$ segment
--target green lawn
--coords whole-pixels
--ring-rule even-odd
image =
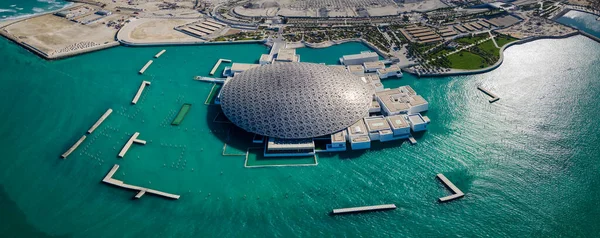
[[[497,36],[499,37],[495,37],[495,39],[499,47],[501,47],[510,42],[518,40],[518,39],[508,36]]]
[[[499,51],[500,49],[496,47],[492,41],[493,40],[489,40],[481,44],[477,45],[477,47],[483,51],[487,52],[496,56],[497,57],[499,57]]]
[[[484,34],[480,34],[473,37],[467,37],[459,38],[455,40],[456,42],[461,44],[468,45],[476,43],[476,42],[484,39],[489,37],[489,34],[485,33]]]
[[[451,66],[451,68],[458,69],[478,69],[482,68],[482,62],[483,58],[478,55],[471,53],[467,51],[461,51],[461,52],[453,54],[447,57],[450,62]],[[483,67],[487,67],[488,65],[484,63],[483,62]]]

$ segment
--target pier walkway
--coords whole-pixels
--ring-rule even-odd
[[[397,208],[395,204],[386,204],[382,205],[368,206],[347,208],[335,209],[331,213],[335,215],[342,214],[353,213],[368,212],[373,211],[390,210],[395,209]]]
[[[101,123],[111,114],[113,110],[109,108],[97,121],[87,132],[89,134],[91,134],[96,128],[100,126]]]
[[[440,173],[441,174],[437,174],[437,178],[449,189],[451,190],[453,194],[445,197],[439,198],[439,202],[445,202],[454,200],[460,198],[464,197],[464,193],[459,189],[450,181],[442,174]]]
[[[133,185],[126,184],[122,181],[114,179],[112,177],[117,171],[119,167],[116,163],[113,167],[104,178],[102,182],[113,185],[119,187],[138,191],[138,192],[135,196],[136,200],[142,197],[143,195],[147,193],[156,195],[172,199],[179,199],[181,195],[172,194],[160,191]]]
[[[158,58],[167,51],[164,49],[162,50],[154,56],[154,58]]]
[[[210,72],[210,75],[214,75],[214,74],[218,68],[221,63],[223,62],[227,62],[229,63],[233,61],[226,59],[219,59]]]
[[[126,153],[133,143],[136,143],[145,145],[147,141],[143,140],[137,139],[140,133],[139,132],[135,132],[127,142],[122,149],[118,155],[119,158],[123,158]]]
[[[140,97],[146,85],[150,85],[152,83],[148,81],[143,81],[138,90],[132,101],[132,104],[136,104]]]
[[[84,134],[77,142],[64,153],[60,156],[64,159],[65,159],[83,142],[86,138],[86,136]]]
[[[498,101],[500,99],[499,97],[488,90],[480,86],[476,87],[481,91],[488,95],[488,96],[493,97],[488,101],[491,103]]]
[[[143,67],[139,72],[139,74],[143,74],[146,70],[153,62],[153,60],[149,60]]]
[[[223,84],[226,80],[226,78],[214,78],[208,77],[196,76],[194,79],[198,81],[210,82],[215,83]]]

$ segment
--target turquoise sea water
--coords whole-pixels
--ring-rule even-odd
[[[491,236],[496,237],[537,236],[593,237],[599,234],[600,170],[600,111],[596,110],[600,95],[600,44],[581,36],[558,40],[542,40],[507,48],[505,62],[493,72],[471,76],[419,79],[407,74],[403,78],[384,81],[386,88],[409,84],[431,104],[428,114],[432,121],[429,131],[417,137],[418,145],[398,142],[374,143],[372,150],[319,156],[318,166],[250,169],[244,167],[244,156],[221,156],[224,143],[232,143],[232,150],[245,150],[240,140],[245,136],[228,124],[213,123],[219,107],[203,105],[212,85],[192,80],[193,76],[206,75],[218,58],[227,58],[237,62],[254,62],[269,49],[260,45],[237,45],[166,47],[167,52],[153,63],[143,76],[136,72],[163,47],[119,47],[58,61],[45,61],[4,39],[0,39],[3,62],[0,66],[0,143],[3,152],[0,161],[0,234],[4,237],[38,237],[43,236],[88,237],[290,237],[294,236],[401,237]],[[115,177],[128,183],[183,195],[180,200],[172,201],[148,195],[133,201],[134,192],[100,183],[113,164],[122,165]],[[327,214],[332,208],[394,203],[400,208],[393,211],[333,217]],[[333,63],[343,54],[367,49],[353,44],[343,44],[326,54],[306,49],[300,51],[304,60],[314,58]],[[91,126],[108,107],[116,110],[67,160],[58,157]],[[440,205],[436,199],[449,193],[435,178],[435,173],[443,173],[467,194],[463,199]],[[133,132],[140,132],[147,145],[134,145],[122,160],[115,156]],[[168,125],[183,103],[193,103],[192,109],[179,127]],[[151,81],[137,105],[129,104],[142,80]],[[489,105],[488,97],[475,88],[481,84],[501,97],[500,101]]]
[[[600,21],[596,20],[600,17],[586,12],[576,11],[573,10],[568,12],[557,20],[559,22],[576,28],[600,38]]]
[[[71,3],[61,0],[0,0],[0,20],[13,18],[18,17],[50,11],[57,10]]]
[[[531,236],[598,237],[600,222],[600,160],[600,111],[596,110],[600,95],[600,44],[581,36],[558,40],[542,40],[511,47],[505,52],[505,62],[491,73],[471,76],[418,79],[408,73],[400,80],[383,80],[386,88],[409,84],[430,102],[429,116],[432,121],[429,131],[417,137],[418,145],[396,142],[374,145],[372,150],[319,156],[319,166],[251,169],[244,168],[244,156],[222,156],[223,143],[229,143],[228,152],[246,151],[246,136],[230,125],[212,122],[218,114],[218,107],[203,105],[212,85],[192,80],[197,74],[206,76],[218,58],[227,58],[237,62],[253,63],[269,49],[260,45],[238,45],[134,48],[120,47],[57,61],[45,61],[0,37],[0,114],[3,118],[0,127],[0,237],[217,237],[332,237],[433,237],[466,236],[516,237]],[[171,201],[148,195],[139,200],[131,200],[135,192],[109,186],[100,182],[114,164],[122,165],[115,177],[129,183],[183,195],[179,201]],[[336,64],[341,55],[361,52],[368,49],[357,42],[324,49],[298,49],[302,61]],[[327,214],[333,208],[378,204],[395,203],[400,208],[393,211],[332,217]],[[434,177],[441,171],[467,194],[464,199],[440,205],[436,199],[449,193]],[[114,113],[66,160],[58,159],[110,106]],[[115,156],[133,132],[140,132],[147,145],[134,145],[122,160]],[[183,103],[193,103],[192,109],[179,127],[169,125]],[[23,11],[46,3],[0,0],[1,9],[28,4]],[[137,105],[129,104],[142,80],[152,81]],[[475,89],[481,84],[501,96],[500,101],[489,105],[487,96]],[[162,48],[168,49],[142,76],[136,72]]]

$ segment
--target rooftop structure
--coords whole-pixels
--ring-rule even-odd
[[[240,63],[233,63],[231,67],[226,67],[223,73],[223,76],[227,77],[234,76],[235,74],[243,72],[247,70],[261,66],[260,64],[256,64]]]
[[[365,72],[375,72],[379,69],[383,69],[385,68],[385,64],[381,61],[376,61],[372,62],[367,62],[363,63],[364,69],[365,67]]]
[[[276,58],[275,56],[274,62],[299,62],[299,57],[300,56],[296,55],[296,50],[294,49],[281,48],[278,52]]]
[[[366,126],[364,120],[361,119],[349,127],[347,129],[348,138],[349,138],[351,144],[351,148],[354,150],[359,149],[365,149],[370,148],[371,139],[370,139],[368,131]]]
[[[344,55],[341,59],[340,57],[340,62],[345,65],[359,65],[364,63],[365,62],[369,62],[378,61],[379,59],[379,55],[375,52],[365,51],[358,54],[348,55]]]
[[[364,71],[365,71],[364,67],[361,65],[350,65],[348,66],[347,67],[349,72],[355,75],[364,75]]]
[[[403,75],[399,66],[395,65],[389,66],[391,67],[381,69],[377,69],[377,74],[381,79],[385,79],[389,77],[402,77]]]
[[[221,96],[221,103],[223,111],[230,121],[249,132],[270,137],[290,139],[312,138],[335,133],[344,129],[368,115],[374,92],[372,87],[364,83],[357,77],[346,71],[337,70],[325,65],[293,62],[273,64],[249,69],[236,75],[223,86]]]
[[[419,113],[428,110],[428,103],[421,96],[417,95],[415,91],[409,86],[404,86],[394,89],[387,89],[376,93],[376,97],[378,101],[382,106],[383,110],[386,115],[408,114]]]

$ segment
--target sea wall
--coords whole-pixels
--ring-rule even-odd
[[[167,46],[190,45],[208,45],[231,44],[239,44],[260,43],[264,43],[267,41],[265,40],[254,40],[232,41],[222,41],[216,42],[200,41],[178,42],[148,42],[140,43],[132,42],[120,39],[117,40],[123,45],[128,46]]]
[[[538,36],[525,38],[521,40],[511,42],[507,44],[500,48],[500,57],[498,61],[494,64],[485,68],[474,70],[455,70],[448,72],[444,72],[428,74],[420,74],[411,69],[403,69],[403,71],[416,75],[420,77],[440,77],[453,76],[468,75],[484,73],[489,72],[499,67],[502,63],[504,59],[504,50],[511,46],[515,45],[519,45],[537,40],[546,39],[559,39],[566,38],[580,34],[579,30],[571,33],[559,36]]]
[[[33,53],[45,59],[50,60],[60,59],[91,52],[113,47],[118,46],[119,42],[115,41],[108,43],[79,50],[76,50],[68,52],[55,54],[49,54],[38,48],[25,42],[18,39],[9,33],[4,29],[0,29],[0,34],[6,38],[20,45],[24,48]]]

